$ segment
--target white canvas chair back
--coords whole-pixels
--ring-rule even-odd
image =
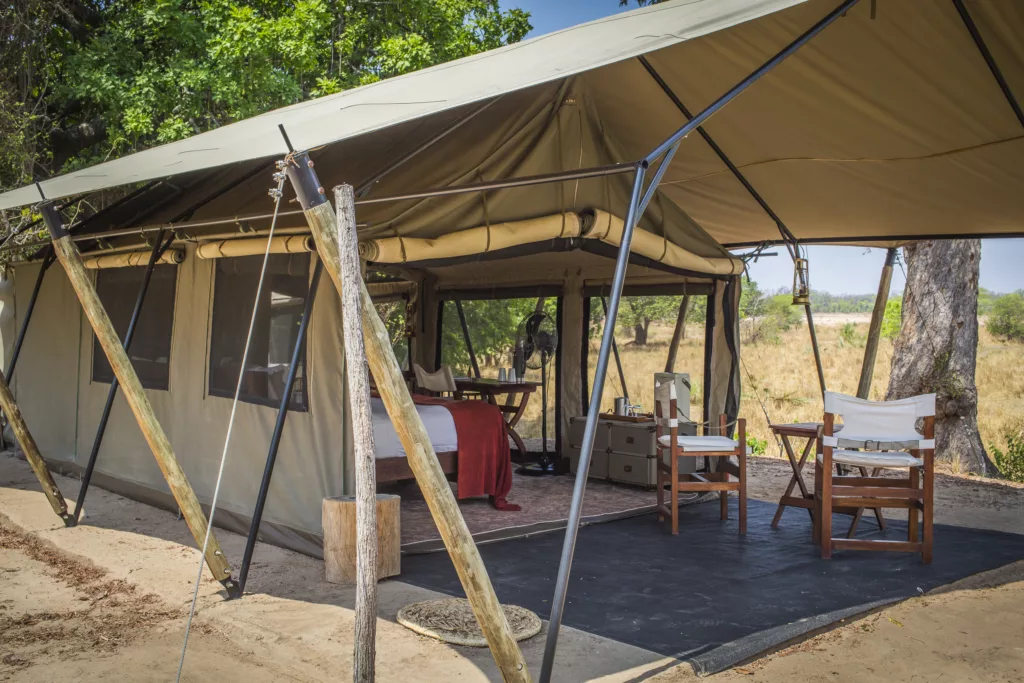
[[[453,393],[457,390],[451,369],[447,366],[443,366],[437,371],[433,373],[428,373],[423,367],[418,364],[414,364],[414,369],[417,385],[422,389],[433,392]]]
[[[926,443],[916,428],[917,419],[935,415],[935,394],[926,394],[898,400],[876,402],[834,392],[826,392],[824,403],[825,412],[841,416],[843,421],[842,431],[836,436],[826,440],[823,444],[848,448],[866,448],[886,450],[913,449],[934,447],[933,440]]]
[[[655,384],[655,401],[657,406],[658,424],[666,429],[670,429],[678,426],[678,421],[676,413],[673,409],[672,402],[677,399],[675,382],[669,381]]]

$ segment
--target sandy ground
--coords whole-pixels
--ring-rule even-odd
[[[84,525],[65,530],[49,508],[25,462],[0,455],[0,681],[173,681],[198,557],[185,527],[172,515],[97,489],[91,492]],[[958,583],[853,621],[712,678],[718,681],[1020,681],[1024,674],[1024,562]],[[232,682],[348,680],[351,676],[352,592],[323,582],[321,562],[267,545],[259,547],[244,600],[225,602],[216,582],[205,579],[182,680]],[[399,607],[437,594],[396,581],[381,583],[378,628],[378,681],[482,681],[499,679],[487,650],[451,647],[415,635],[393,622]],[[556,672],[556,681],[694,681],[690,667],[654,653],[570,629],[563,629]],[[937,480],[937,521],[1024,533],[1024,487],[943,475]],[[769,458],[756,458],[751,467],[751,494],[766,501],[776,499],[790,477],[787,463]],[[532,671],[538,673],[544,634],[522,644]],[[229,557],[240,557],[244,540],[220,530],[217,534]],[[76,481],[58,476],[58,484],[70,500],[78,490]]]

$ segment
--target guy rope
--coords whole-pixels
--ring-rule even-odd
[[[253,333],[257,317],[276,225],[286,175],[284,171],[288,163],[294,163],[290,154],[284,160],[277,163],[277,171],[273,176],[278,185],[268,192],[274,201],[274,210],[269,231],[250,321],[235,390],[213,496],[211,501],[209,519],[204,540],[201,557],[205,556],[212,529],[229,449],[242,385]],[[201,559],[199,566],[189,612],[183,644],[175,682],[180,682],[203,573],[203,563]]]

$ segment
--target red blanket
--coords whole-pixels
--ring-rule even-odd
[[[452,414],[458,441],[458,499],[488,495],[496,510],[517,511],[522,507],[507,502],[506,498],[512,486],[512,465],[504,419],[499,408],[484,401],[457,401],[414,395],[414,402],[423,405],[430,404],[443,405]]]

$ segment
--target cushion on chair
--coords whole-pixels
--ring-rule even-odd
[[[908,453],[897,452],[858,451],[844,450],[833,450],[833,462],[853,466],[892,468],[899,468],[922,467],[924,463],[923,459],[917,458]],[[823,462],[823,455],[819,453],[817,457],[819,462]]]
[[[920,433],[898,433],[881,436],[877,435],[856,435],[845,432],[831,437],[823,436],[822,445],[836,447],[844,449],[869,449],[875,451],[891,451],[915,449],[932,449],[936,446],[934,439],[924,439]]]
[[[677,445],[685,452],[734,452],[738,446],[738,441],[721,436],[681,436],[677,437]],[[670,446],[670,435],[663,435],[658,439],[662,446]],[[747,454],[751,454],[751,449],[748,445]]]

